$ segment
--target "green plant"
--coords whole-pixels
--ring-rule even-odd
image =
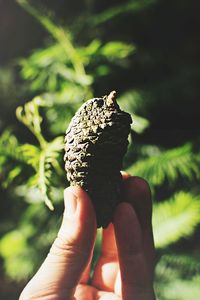
[[[199,213],[200,215],[200,202],[199,197],[196,197],[190,193],[180,192],[175,194],[173,199],[170,199],[158,204],[154,205],[153,223],[155,244],[156,248],[164,248],[176,242],[181,238],[190,236],[194,232],[195,228],[200,222]]]
[[[17,135],[14,128],[5,130],[0,139],[0,156],[1,182],[14,199],[11,205],[15,208],[12,213],[15,218],[9,225],[7,230],[5,221],[1,222],[0,254],[4,262],[4,266],[7,276],[17,281],[26,280],[32,275],[40,264],[56,234],[61,218],[63,190],[67,183],[64,172],[63,155],[64,133],[74,113],[86,99],[92,98],[97,88],[97,81],[107,87],[105,83],[112,78],[115,71],[120,73],[129,68],[129,63],[134,55],[141,51],[139,45],[114,39],[107,41],[99,36],[92,38],[87,33],[87,43],[79,43],[77,36],[84,26],[102,27],[110,21],[125,15],[129,12],[133,14],[148,7],[152,7],[157,1],[127,1],[125,5],[116,6],[96,15],[90,15],[85,18],[84,14],[77,20],[77,24],[65,27],[59,25],[39,9],[32,5],[26,0],[18,0],[19,4],[35,18],[48,31],[50,39],[46,45],[39,49],[34,50],[28,57],[17,60],[20,67],[22,80],[30,86],[30,98],[34,95],[33,99],[18,107],[16,113],[17,117],[29,134],[29,141]],[[146,92],[142,86],[133,88],[124,86],[119,92],[119,103],[121,108],[131,114],[133,119],[132,132],[132,138],[125,164],[127,171],[134,175],[141,176],[148,180],[153,191],[154,204],[153,223],[158,260],[156,266],[156,288],[159,299],[164,300],[198,298],[200,294],[199,286],[200,270],[198,260],[193,244],[193,238],[195,233],[199,232],[199,214],[200,210],[199,187],[198,182],[200,175],[199,141],[190,141],[175,148],[165,148],[158,145],[150,145],[144,142],[141,137],[150,124],[147,112],[151,102],[151,97],[146,101]],[[187,243],[189,250],[180,250],[181,243]],[[99,236],[95,256],[99,249]],[[139,136],[139,143],[133,142]],[[9,250],[12,243],[12,251]],[[44,201],[50,209],[45,206]]]

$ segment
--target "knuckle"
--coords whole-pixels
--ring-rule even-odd
[[[52,246],[50,250],[50,255],[57,256],[62,256],[63,258],[67,257],[69,259],[76,257],[76,258],[80,257],[84,259],[89,257],[89,252],[83,247],[77,243],[77,241],[70,240],[66,241],[59,236],[58,235]]]

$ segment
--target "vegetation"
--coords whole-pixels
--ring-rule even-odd
[[[77,20],[77,24],[61,26],[50,13],[46,14],[42,9],[32,5],[28,0],[17,0],[18,4],[34,17],[49,34],[49,41],[39,49],[34,49],[29,56],[17,60],[26,91],[29,100],[16,108],[17,120],[23,124],[26,135],[21,137],[15,127],[5,129],[0,138],[0,157],[1,183],[10,199],[10,222],[3,219],[0,224],[0,255],[3,261],[5,274],[14,281],[20,282],[28,280],[39,266],[55,236],[60,223],[63,206],[63,190],[67,184],[64,172],[63,157],[63,137],[68,124],[77,109],[83,102],[101,91],[106,93],[113,89],[107,81],[117,84],[116,75],[127,74],[135,63],[137,69],[137,57],[144,55],[144,60],[148,59],[137,44],[121,39],[103,39],[99,33],[95,38],[91,33],[91,25],[97,33],[99,27],[105,31],[107,22],[113,22],[129,14],[133,15],[139,12],[147,12],[155,6],[158,1],[126,1],[126,5],[114,6],[96,15],[83,13]],[[151,112],[155,105],[161,105],[158,99],[161,87],[161,82],[156,87],[153,82],[148,89],[131,83],[119,86],[119,105],[131,114],[134,120],[128,153],[125,162],[125,168],[129,173],[144,177],[150,184],[152,190],[154,203],[153,224],[157,257],[155,281],[156,292],[159,300],[172,300],[197,299],[200,295],[200,272],[199,255],[196,251],[195,236],[199,233],[200,215],[200,198],[198,181],[200,177],[200,166],[199,141],[191,139],[173,147],[167,147],[158,143],[148,144],[145,139],[145,133],[152,123]],[[162,82],[162,91],[178,84],[176,75],[172,83],[167,79]],[[77,38],[84,31],[85,41]]]

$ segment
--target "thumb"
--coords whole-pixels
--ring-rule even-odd
[[[88,194],[79,187],[69,187],[64,191],[65,207],[62,224],[56,239],[53,244],[47,257],[39,270],[26,287],[25,290],[31,292],[31,296],[41,299],[38,297],[49,296],[54,298],[52,299],[70,299],[73,297],[74,291],[84,270],[89,262],[93,251],[96,229],[96,220],[94,210]],[[30,299],[28,298],[19,298],[22,299]]]

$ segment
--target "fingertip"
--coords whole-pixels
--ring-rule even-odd
[[[127,188],[130,192],[134,192],[136,196],[137,195],[141,197],[142,196],[147,196],[151,195],[151,192],[149,184],[146,180],[138,176],[128,176],[126,182],[126,186]]]
[[[124,183],[124,193],[125,201],[129,202],[134,208],[139,218],[141,225],[143,226],[149,225],[150,222],[151,224],[152,210],[152,200],[150,187],[147,181],[140,177],[136,176],[130,176]]]

